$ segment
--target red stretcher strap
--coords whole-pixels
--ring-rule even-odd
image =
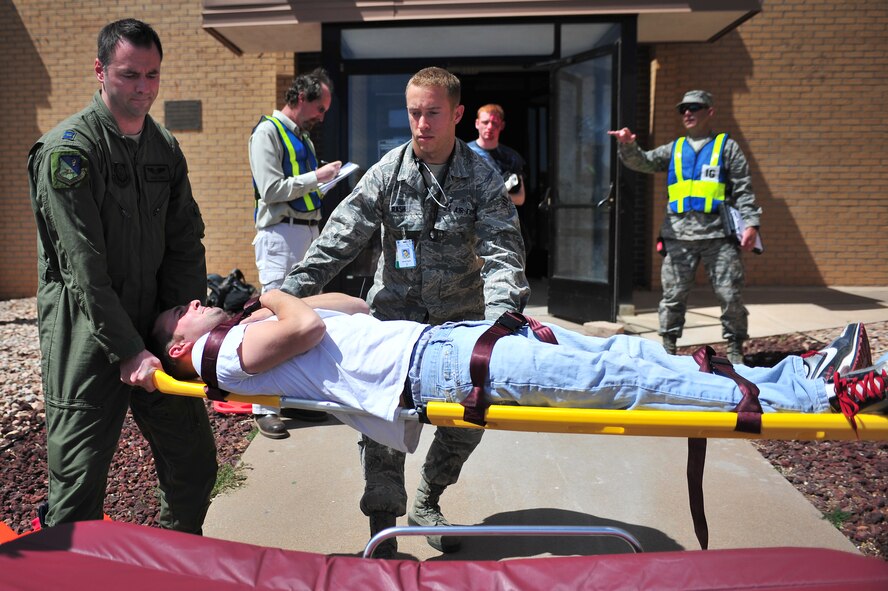
[[[703,346],[692,355],[700,367],[701,372],[718,374],[730,378],[737,383],[743,397],[733,411],[738,414],[735,430],[739,432],[758,434],[762,432],[761,417],[763,410],[759,401],[759,388],[741,376],[735,371],[732,363],[725,358],[715,356],[715,352],[710,346]]]
[[[738,374],[728,359],[715,356],[715,351],[709,346],[700,347],[692,356],[700,367],[700,372],[717,374],[730,378],[736,382],[744,397],[732,411],[737,413],[736,431],[748,433],[761,433],[762,426],[761,417],[763,411],[758,398],[759,388]],[[704,496],[702,483],[705,461],[707,440],[703,438],[689,438],[688,445],[687,480],[688,484],[689,504],[696,536],[703,550],[707,549],[709,536],[704,504]]]
[[[489,364],[494,345],[501,337],[513,334],[526,325],[530,327],[539,340],[552,344],[557,344],[557,340],[552,330],[535,319],[528,317],[516,312],[506,312],[486,331],[479,338],[473,349],[470,364],[470,374],[474,390],[461,403],[464,407],[464,421],[481,426],[486,424],[484,417],[485,411],[490,405],[489,397],[485,396],[484,387],[488,376]]]
[[[201,364],[201,377],[205,384],[204,390],[208,399],[216,401],[225,401],[229,393],[219,388],[216,368],[220,348],[225,337],[232,328],[261,307],[258,298],[254,298],[246,303],[242,312],[236,315],[214,328],[210,333],[204,347]]]

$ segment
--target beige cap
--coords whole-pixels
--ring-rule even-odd
[[[713,106],[713,101],[712,96],[709,92],[702,90],[692,90],[687,92],[686,92],[681,102],[676,105],[676,108],[684,104],[702,104],[709,107]]]

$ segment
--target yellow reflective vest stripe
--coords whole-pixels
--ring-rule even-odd
[[[287,155],[289,162],[289,171],[285,168],[284,173],[290,173],[290,176],[295,177],[302,174],[296,148],[293,144],[288,131],[280,121],[274,117],[266,117],[266,119],[272,122],[276,127],[287,151]],[[296,207],[294,202],[295,209],[304,209],[309,212],[315,210],[320,204],[320,199],[323,197],[319,189],[308,193],[292,201],[297,202],[303,207]],[[308,152],[311,148],[307,144],[304,149]]]

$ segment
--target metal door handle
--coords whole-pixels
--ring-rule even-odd
[[[613,199],[614,193],[614,183],[612,182],[609,187],[609,191],[605,197],[595,205],[596,208],[600,208],[606,204],[611,204],[615,200]]]

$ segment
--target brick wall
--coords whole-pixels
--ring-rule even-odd
[[[650,146],[667,142],[682,131],[673,106],[685,89],[700,87],[713,91],[717,102],[717,123],[737,140],[749,157],[756,192],[764,209],[763,230],[769,253],[760,257],[746,256],[749,285],[888,285],[888,245],[884,228],[888,225],[887,170],[883,153],[888,134],[883,97],[888,95],[888,6],[885,2],[806,0],[767,0],[761,13],[713,44],[670,44],[651,47],[651,57],[657,61]],[[4,57],[0,65],[0,208],[0,250],[0,298],[32,296],[36,289],[36,236],[28,196],[26,160],[29,147],[44,132],[88,103],[97,86],[93,72],[96,33],[109,20],[133,16],[151,23],[160,33],[165,48],[160,95],[151,113],[162,123],[165,100],[202,100],[202,131],[176,133],[188,159],[192,184],[207,225],[208,269],[221,275],[238,266],[252,283],[257,281],[252,248],[252,193],[246,142],[259,115],[277,108],[294,71],[294,54],[234,55],[200,29],[200,2],[161,1],[152,3],[15,0],[0,3],[0,44]],[[647,182],[650,245],[662,218],[664,178],[660,174]],[[654,258],[650,273],[652,287],[659,287],[659,258]],[[649,79],[648,71],[639,71],[640,80]]]
[[[709,89],[716,99],[716,126],[737,140],[749,159],[755,192],[764,211],[762,229],[768,252],[762,256],[744,255],[749,285],[888,285],[888,207],[885,147],[888,133],[884,96],[888,96],[888,3],[863,0],[767,0],[759,14],[712,45],[681,44],[656,46],[653,53],[659,67],[656,79],[653,135],[648,146],[666,143],[681,133],[682,127],[674,106],[687,88]],[[650,184],[654,239],[664,212],[665,175],[658,175]],[[652,265],[652,285],[659,286],[659,264]]]
[[[233,267],[240,267],[252,282],[257,278],[251,243],[254,233],[252,218],[253,200],[246,141],[259,116],[279,106],[278,74],[293,75],[293,54],[234,55],[201,29],[200,2],[165,1],[145,3],[131,1],[92,3],[74,1],[18,0],[0,3],[0,48],[3,54],[0,90],[0,208],[0,248],[6,256],[0,258],[0,299],[33,296],[36,291],[36,233],[29,201],[26,168],[27,152],[36,139],[64,118],[87,105],[98,86],[93,73],[97,32],[106,22],[132,16],[150,23],[158,32],[164,47],[161,89],[151,115],[163,124],[165,100],[200,100],[202,104],[202,130],[175,132],[188,161],[194,193],[205,218],[208,270],[225,274]]]

